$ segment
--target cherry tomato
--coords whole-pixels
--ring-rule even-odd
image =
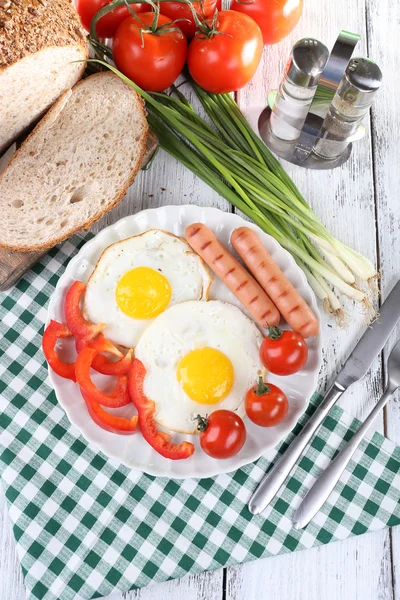
[[[162,91],[171,86],[181,72],[186,60],[187,50],[187,43],[186,39],[180,30],[169,31],[165,27],[161,31],[151,32],[149,28],[153,24],[154,13],[150,12],[140,13],[141,24],[132,16],[127,18],[119,27],[114,37],[113,44],[113,55],[117,68],[143,89],[149,91]],[[169,17],[159,14],[158,27],[171,23]],[[148,29],[141,35],[141,29]]]
[[[246,438],[246,433],[245,426],[242,419],[234,412],[227,410],[217,410],[205,418],[198,416],[199,423],[198,428],[200,432],[200,443],[201,447],[205,453],[214,458],[220,459],[229,458],[237,454],[244,445]]]
[[[131,14],[129,10],[126,6],[121,6],[103,16],[98,22],[96,26],[96,32],[99,38],[112,38],[115,34],[120,24]],[[80,17],[82,24],[87,31],[90,31],[90,24],[93,17],[101,8],[110,3],[111,0],[75,0],[75,7]],[[132,9],[137,13],[138,13],[148,10],[148,6],[144,3],[131,5]]]
[[[230,7],[231,9],[248,15],[256,21],[262,32],[264,44],[275,44],[287,36],[294,28],[297,24],[302,14],[303,4],[303,0],[232,0]]]
[[[197,84],[207,91],[215,93],[224,93],[237,90],[246,85],[254,75],[261,58],[263,45],[261,30],[251,17],[234,11],[222,11],[218,13],[217,26],[217,33],[210,32],[206,35],[196,35],[190,43],[188,55],[188,65],[190,73]]]
[[[277,327],[270,327],[267,335],[261,344],[260,353],[261,360],[267,370],[274,374],[283,376],[294,374],[304,367],[307,361],[308,355],[308,347],[303,337],[298,333],[291,330],[283,331]]]
[[[276,386],[272,384],[263,382],[263,378],[260,377],[259,383],[251,388],[246,394],[245,405],[246,412],[250,420],[256,424],[263,427],[270,427],[279,424],[285,417],[288,411],[288,401],[286,395]]]
[[[186,19],[189,21],[180,21],[175,24],[179,27],[186,37],[190,39],[195,35],[197,28],[193,18],[193,14],[189,6],[182,2],[162,2],[160,5],[160,12],[164,15],[169,17],[173,21],[177,19]],[[193,2],[193,7],[199,17],[200,21],[206,19],[211,19],[216,11],[221,9],[221,0],[204,0],[201,2]]]

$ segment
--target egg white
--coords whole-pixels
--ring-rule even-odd
[[[182,433],[197,433],[197,423],[195,419],[197,414],[204,416],[219,409],[235,410],[241,416],[245,415],[244,401],[247,390],[258,381],[259,375],[265,373],[260,361],[259,350],[263,337],[255,324],[238,307],[219,301],[210,301],[206,302],[188,301],[171,307],[158,316],[145,331],[136,346],[135,355],[143,364],[146,369],[144,392],[147,397],[156,403],[155,421],[170,430]],[[234,372],[234,383],[227,397],[220,403],[207,405],[195,402],[185,393],[177,379],[177,367],[181,359],[190,351],[207,346],[214,348],[225,354],[231,361]]]
[[[135,347],[141,335],[154,319],[136,319],[125,314],[119,307],[116,301],[115,294],[118,282],[125,273],[137,267],[147,266],[163,274],[171,286],[171,298],[169,306],[189,300],[207,300],[211,277],[201,258],[195,254],[185,241],[175,235],[159,230],[150,230],[144,233],[112,244],[101,255],[87,285],[84,301],[84,316],[94,322],[102,322],[106,324],[103,334],[114,343],[127,347]]]

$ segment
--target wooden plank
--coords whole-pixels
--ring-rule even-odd
[[[135,592],[130,592],[122,596],[123,600],[159,600],[162,598],[165,600],[222,600],[222,585],[223,581],[222,574],[223,570],[207,572],[199,575],[189,575],[181,579],[161,584],[153,584]],[[118,596],[114,597],[105,600],[120,600]]]
[[[384,554],[379,555],[376,548],[380,546],[379,534],[366,534],[360,538],[355,538],[321,547],[257,561],[229,569],[228,575],[226,600],[375,600],[379,599],[392,600],[390,563],[386,559]],[[383,535],[383,549],[389,545],[389,529]]]
[[[378,533],[313,550],[307,553],[300,553],[257,562],[228,570],[227,600],[239,600],[245,591],[247,600],[259,598],[298,598],[310,600],[322,598],[359,598],[374,600],[378,597],[391,598],[392,575],[389,531]],[[367,138],[355,145],[352,157],[343,167],[330,171],[309,171],[295,167],[285,162],[284,166],[311,204],[322,221],[335,236],[375,261],[376,257],[376,238],[370,131],[367,121]],[[293,43],[305,35],[315,36],[331,48],[341,28],[360,33],[362,37],[354,55],[366,55],[366,35],[365,4],[363,0],[346,3],[334,3],[329,0],[309,0],[305,5],[303,19],[290,37],[276,46],[266,48],[258,75],[250,86],[238,94],[238,103],[256,128],[259,112],[266,106],[266,96],[269,90],[278,87],[284,67]],[[365,318],[359,308],[345,300],[344,305],[351,318],[346,331],[338,328],[329,317],[323,316],[324,359],[320,377],[321,387],[325,389],[365,329]],[[360,418],[367,413],[381,392],[382,375],[379,358],[367,379],[347,395],[342,404],[350,412]],[[376,425],[382,429],[383,419]]]
[[[367,7],[369,50],[371,58],[377,62],[383,73],[383,87],[372,111],[373,145],[375,169],[375,191],[376,195],[382,299],[386,297],[388,293],[400,276],[400,257],[399,253],[400,235],[400,207],[398,197],[400,186],[400,173],[398,167],[400,163],[400,150],[398,140],[400,121],[398,102],[400,91],[400,81],[395,75],[398,68],[398,51],[396,41],[399,32],[400,14],[400,5],[398,0],[388,0],[383,3],[376,0],[368,0]],[[400,397],[398,393],[385,410],[385,434],[400,445]],[[400,598],[400,527],[392,528],[391,546],[393,577],[393,598]],[[400,326],[390,340],[389,349],[400,337]]]

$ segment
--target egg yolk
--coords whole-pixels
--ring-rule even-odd
[[[118,306],[127,316],[138,319],[145,319],[154,318],[166,309],[171,299],[171,287],[165,276],[159,272],[149,267],[142,266],[133,269],[125,273],[118,282],[115,295]]]
[[[234,380],[234,372],[232,364],[225,354],[216,349],[209,347],[203,347],[189,352],[180,361],[177,368],[177,378],[182,388],[189,397],[194,401],[201,404],[214,404],[219,402],[226,398],[232,387]]]

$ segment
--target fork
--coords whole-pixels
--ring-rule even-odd
[[[301,529],[306,526],[320,509],[330,495],[364,436],[381,410],[383,409],[394,393],[400,386],[400,341],[398,341],[391,352],[388,361],[388,380],[386,388],[382,396],[376,405],[369,414],[367,418],[347,444],[343,448],[320,476],[313,486],[308,492],[293,517],[293,526],[297,529]]]

